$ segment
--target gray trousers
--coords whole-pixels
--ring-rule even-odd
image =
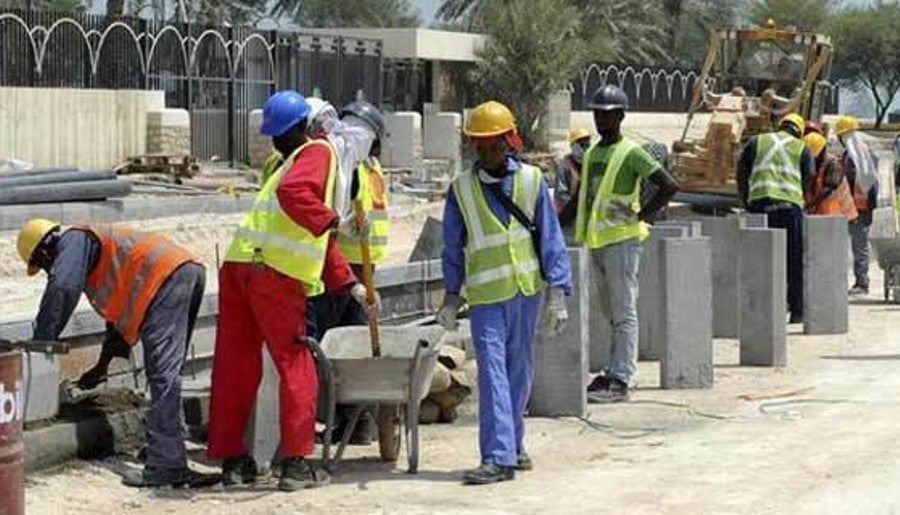
[[[638,295],[638,276],[643,246],[636,240],[631,240],[592,251],[591,255],[601,308],[605,317],[612,322],[611,363],[608,374],[632,387],[637,373],[639,334],[637,305]]]
[[[147,312],[140,331],[140,338],[143,348],[146,375],[151,397],[151,405],[146,415],[146,437],[147,455],[145,473],[162,473],[187,467],[186,452],[184,442],[184,426],[181,393],[181,373],[190,339],[202,299],[205,286],[205,268],[200,264],[189,263],[180,267],[170,276],[157,293]]]
[[[869,228],[863,223],[858,220],[849,223],[849,232],[853,257],[853,267],[855,278],[855,286],[860,286],[868,289],[869,283],[868,270],[870,253],[868,236],[869,232]]]

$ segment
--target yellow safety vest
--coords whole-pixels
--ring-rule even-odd
[[[803,207],[805,202],[804,197],[800,164],[805,144],[803,140],[796,138],[785,132],[761,134],[756,141],[756,154],[751,174],[749,180],[749,193],[748,200],[752,202],[762,200],[774,200],[788,202]]]
[[[593,153],[597,151],[598,144],[594,144],[584,157],[582,165],[582,175],[579,193],[575,231],[576,241],[586,244],[592,250],[634,239],[642,241],[649,235],[649,229],[647,224],[639,220],[638,215],[640,208],[640,181],[635,181],[634,189],[626,194],[617,194],[614,190],[617,178],[629,153],[640,146],[626,137],[611,146],[609,159],[595,196],[589,203],[587,197],[590,169]],[[612,201],[631,206],[631,212],[625,217],[609,208]]]
[[[528,296],[537,294],[543,287],[539,263],[529,231],[510,215],[508,227],[503,225],[494,215],[488,204],[481,184],[475,172],[469,171],[460,174],[453,184],[454,193],[465,223],[467,232],[464,294],[470,305],[494,304],[508,300],[520,293]],[[525,213],[534,216],[542,178],[540,170],[524,163],[513,179],[512,200]]]
[[[225,258],[227,262],[256,263],[263,264],[302,282],[307,296],[313,296],[323,293],[325,289],[322,277],[329,236],[328,231],[317,237],[303,227],[291,220],[281,207],[277,197],[277,188],[299,154],[310,145],[324,145],[329,149],[330,161],[324,201],[325,205],[332,207],[337,158],[331,144],[322,140],[312,140],[303,145],[289,156],[275,174],[265,183],[257,196],[253,207],[236,231],[234,239]]]
[[[272,151],[266,158],[264,162],[261,179],[261,184],[265,184],[266,181],[276,173],[283,163],[281,154],[277,151]]]
[[[369,241],[370,254],[373,264],[381,263],[386,258],[389,232],[389,220],[387,208],[387,198],[382,168],[379,162],[374,158],[369,158],[368,163],[362,161],[357,168],[358,193],[357,199],[361,201],[364,213],[366,213],[369,221]],[[359,237],[348,234],[342,231],[338,233],[338,241],[345,256],[351,264],[362,264],[362,258]]]

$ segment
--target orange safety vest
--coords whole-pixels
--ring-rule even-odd
[[[123,228],[105,227],[101,229],[83,226],[73,228],[88,232],[96,237],[100,244],[100,251],[98,261],[86,279],[85,293],[92,306],[108,322],[113,324],[125,341],[132,345],[137,342],[142,324],[149,307],[158,291],[169,277],[182,265],[189,262],[200,263],[199,259],[193,254],[160,235]]]
[[[839,164],[836,160],[828,157],[817,171],[807,204],[809,214],[818,215],[844,215],[848,221],[854,221],[859,215],[846,177],[842,172],[839,186],[826,197],[817,203],[814,201],[821,198],[825,189],[825,174],[828,164]]]

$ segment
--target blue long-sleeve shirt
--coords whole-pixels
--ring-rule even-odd
[[[56,247],[57,254],[48,272],[48,281],[40,305],[40,309],[35,321],[33,338],[39,340],[54,340],[58,338],[78,304],[85,285],[87,276],[96,264],[100,253],[100,245],[94,236],[83,230],[68,230],[61,235]]]
[[[545,181],[541,179],[540,190],[533,219],[540,235],[540,260],[547,284],[551,287],[562,287],[567,295],[571,295],[572,287],[572,277],[571,264],[549,190]],[[459,294],[465,281],[465,258],[464,251],[467,241],[467,235],[464,221],[451,184],[447,194],[443,218],[444,249],[442,255],[442,264],[445,289],[446,294]],[[522,168],[519,160],[511,156],[508,160],[508,173],[501,183],[502,190],[507,195],[511,195],[514,175]],[[485,199],[492,212],[501,223],[508,226],[511,216],[503,205],[491,195],[485,195]]]

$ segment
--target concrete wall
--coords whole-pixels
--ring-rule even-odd
[[[191,126],[189,112],[183,109],[164,109],[155,111],[151,111],[147,113],[146,127],[147,133],[146,152],[150,154],[183,155],[191,155]]]
[[[38,167],[75,167],[87,169],[108,168],[123,162],[128,156],[145,154],[147,146],[147,112],[165,109],[164,95],[162,91],[95,90],[73,89],[12,88],[0,88],[0,156],[28,161]]]

